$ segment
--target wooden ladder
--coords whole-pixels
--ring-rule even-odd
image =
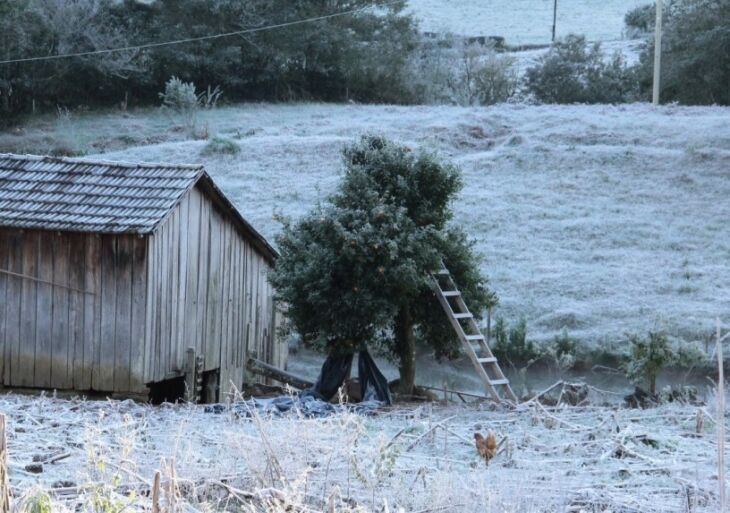
[[[509,381],[502,371],[485,338],[468,308],[460,292],[446,267],[442,265],[441,269],[432,275],[435,293],[457,335],[462,343],[464,350],[471,360],[477,373],[484,384],[487,391],[493,399],[499,402],[506,401],[517,403],[517,398],[510,386]]]

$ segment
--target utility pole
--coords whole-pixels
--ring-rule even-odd
[[[663,0],[656,0],[655,40],[653,79],[653,87],[652,102],[654,105],[658,105],[660,101],[660,89],[661,67],[661,51],[662,29],[662,14]]]
[[[556,24],[557,4],[557,0],[554,0],[553,18],[552,31],[552,42],[555,42],[556,36]]]

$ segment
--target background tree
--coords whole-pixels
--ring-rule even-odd
[[[674,0],[669,3],[663,26],[662,57],[661,98],[663,102],[677,101],[686,104],[711,104],[730,105],[730,21],[730,0]],[[654,45],[652,37],[641,56],[642,86],[647,91],[651,91],[653,66]]]
[[[221,86],[229,100],[275,100],[310,99],[332,101],[347,99],[382,102],[402,102],[411,97],[407,89],[406,63],[418,42],[417,23],[404,11],[405,1],[393,4],[386,0],[158,0],[149,3],[133,0],[0,0],[0,60],[57,55],[163,42],[266,27],[346,12],[350,14],[256,32],[143,49],[61,59],[0,65],[0,107],[5,115],[31,111],[31,105],[55,109],[58,104],[73,108],[79,105],[113,105],[129,95],[130,103],[157,103],[157,96],[172,75],[201,88]]]
[[[474,311],[479,312],[497,301],[478,269],[478,261],[466,236],[460,229],[449,224],[452,216],[450,203],[461,188],[460,173],[456,167],[439,162],[433,155],[412,152],[406,147],[394,144],[381,137],[368,136],[344,150],[345,175],[336,193],[297,224],[285,223],[283,232],[277,239],[282,254],[270,279],[278,291],[278,299],[288,304],[291,321],[307,342],[332,350],[352,351],[372,342],[399,363],[401,393],[411,393],[414,387],[416,340],[430,347],[438,358],[456,356],[459,352],[458,341],[430,287],[430,273],[438,269],[443,259]]]

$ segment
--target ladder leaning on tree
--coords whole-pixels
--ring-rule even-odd
[[[488,393],[498,402],[505,401],[516,403],[517,398],[510,386],[509,381],[502,371],[485,338],[468,308],[448,269],[442,263],[442,268],[432,275],[435,293],[457,335],[462,343],[464,350],[471,360]]]

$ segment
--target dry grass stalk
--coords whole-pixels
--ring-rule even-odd
[[[7,450],[6,427],[6,418],[4,414],[0,414],[0,513],[8,513],[10,509],[10,497],[7,464]]]
[[[718,410],[717,415],[718,421],[716,425],[717,429],[718,471],[719,496],[720,508],[721,513],[726,511],[725,462],[725,410],[724,387],[724,377],[723,352],[720,320],[719,317],[716,321],[717,353],[718,365]]]
[[[157,470],[154,475],[152,488],[151,495],[151,502],[152,500],[151,511],[153,513],[160,513],[160,507],[159,503],[160,493],[160,479],[161,475],[159,470]]]

